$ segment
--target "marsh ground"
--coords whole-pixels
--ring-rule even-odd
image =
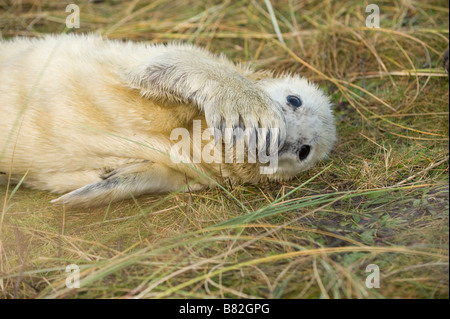
[[[51,32],[98,32],[108,37],[157,43],[171,41],[190,42],[227,55],[236,62],[251,63],[258,68],[301,74],[316,82],[332,97],[340,139],[329,160],[289,182],[258,185],[224,185],[226,190],[214,189],[198,193],[147,196],[97,209],[66,211],[48,203],[57,196],[46,192],[0,187],[1,212],[0,237],[0,295],[4,298],[182,297],[201,298],[448,298],[449,199],[448,184],[449,80],[442,67],[442,53],[448,45],[448,1],[379,1],[381,29],[365,28],[367,1],[271,1],[286,48],[280,43],[265,1],[158,0],[154,1],[77,1],[81,11],[81,29],[65,29],[65,1],[18,1],[0,1],[0,32],[3,39],[19,35],[38,37]],[[81,270],[81,288],[72,290],[65,287],[67,264],[77,264]],[[376,264],[381,274],[379,290],[366,287],[366,266]]]

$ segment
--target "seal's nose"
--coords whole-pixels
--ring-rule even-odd
[[[309,145],[303,145],[300,149],[299,154],[299,158],[302,162],[303,161],[307,158],[310,153],[311,149],[311,146]]]

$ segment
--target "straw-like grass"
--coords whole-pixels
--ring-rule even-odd
[[[442,53],[448,45],[448,1],[380,1],[381,29],[370,29],[365,26],[367,1],[315,1],[311,0],[257,1],[168,0],[78,1],[81,11],[81,28],[71,32],[98,32],[110,38],[121,38],[157,43],[172,41],[190,42],[226,55],[237,62],[252,63],[257,67],[301,74],[318,83],[333,99],[340,140],[329,160],[289,182],[258,185],[230,185],[197,193],[180,193],[163,196],[147,196],[97,209],[68,211],[50,205],[53,194],[16,187],[0,187],[0,296],[4,298],[168,298],[398,298],[448,298],[448,209],[448,181],[449,81],[442,67]],[[0,1],[0,34],[4,38],[66,32],[66,2],[37,0]],[[81,289],[67,289],[65,268],[69,263],[80,266]],[[365,284],[368,264],[376,264],[381,271],[380,289],[369,289]]]

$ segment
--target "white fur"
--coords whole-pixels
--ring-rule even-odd
[[[257,182],[267,177],[260,176],[257,164],[226,165],[189,162],[190,166],[171,162],[167,155],[175,142],[169,139],[171,130],[180,127],[191,129],[192,120],[201,120],[204,125],[221,130],[243,124],[247,128],[263,127],[280,129],[278,135],[272,136],[272,143],[279,140],[283,146],[280,151],[280,172],[268,178],[273,179],[291,178],[300,171],[308,168],[328,154],[335,140],[335,131],[329,101],[316,87],[297,77],[268,78],[267,74],[237,67],[223,57],[217,57],[206,51],[189,45],[147,45],[128,42],[108,41],[92,35],[47,36],[43,39],[29,39],[19,38],[0,42],[0,125],[0,172],[11,174],[12,181],[19,181],[26,173],[25,186],[57,192],[71,192],[54,202],[75,206],[91,206],[146,193],[158,193],[179,190],[189,181],[191,190],[214,185],[214,181],[226,176],[237,182]],[[314,151],[306,161],[300,162],[297,155],[289,153],[289,146],[311,143]],[[305,106],[295,111],[286,106],[286,94],[297,94],[302,97]],[[1,180],[6,180],[5,175],[0,175]]]

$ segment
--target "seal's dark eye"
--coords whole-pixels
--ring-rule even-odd
[[[298,106],[299,108],[302,104],[302,103],[301,99],[296,96],[290,95],[287,97],[287,101],[289,104],[290,105],[297,108]]]

